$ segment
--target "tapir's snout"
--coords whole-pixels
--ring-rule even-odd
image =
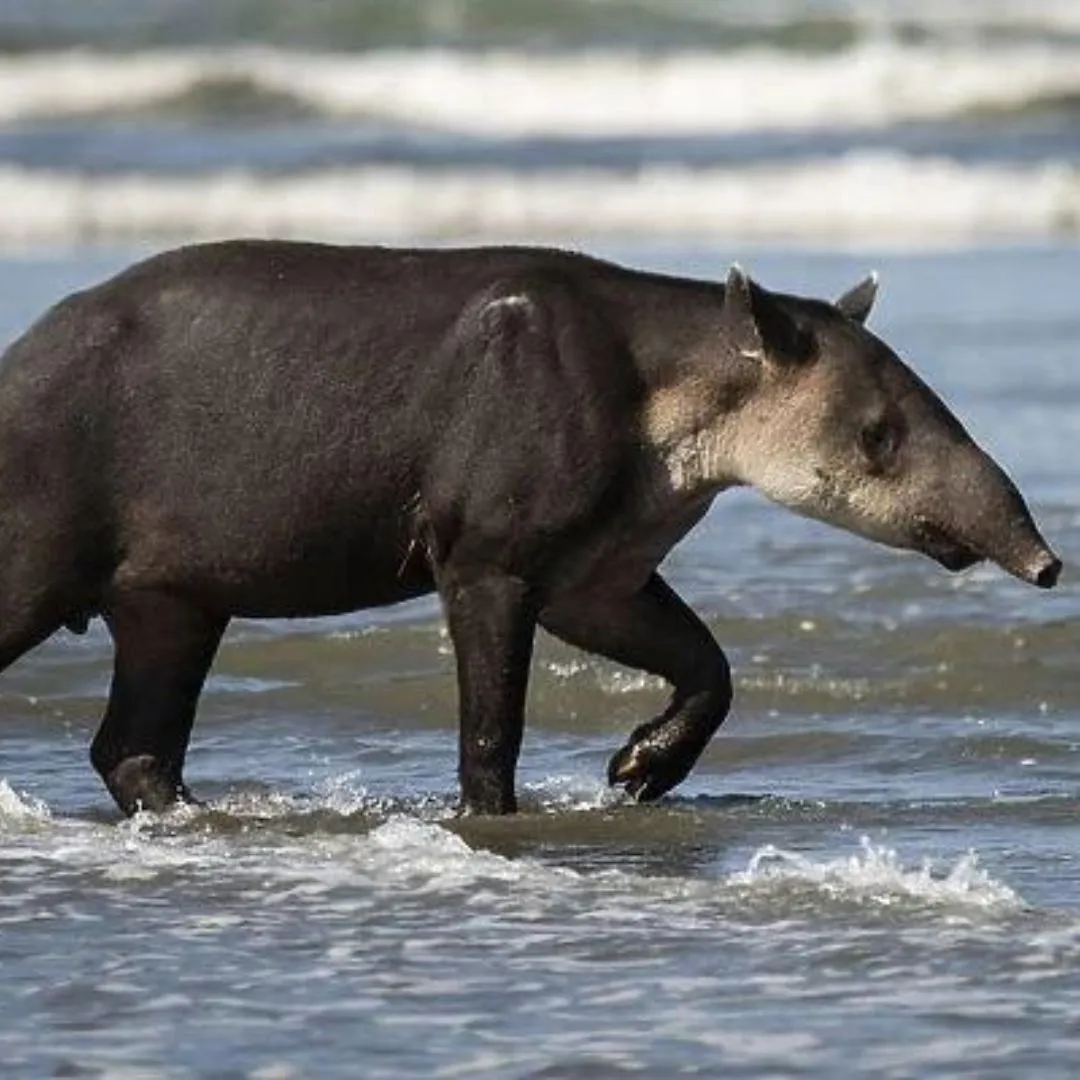
[[[1055,587],[1058,581],[1063,564],[1061,560],[1051,552],[1047,551],[1040,565],[1035,568],[1031,582],[1041,588],[1047,589]]]
[[[1043,589],[1053,588],[1057,583],[1063,564],[1033,527],[1024,530],[1026,542],[1008,546],[1006,550],[995,554],[993,549],[984,550],[955,539],[945,530],[923,519],[917,526],[914,546],[951,572],[961,572],[982,561],[992,561],[1018,579]]]
[[[1024,562],[1014,569],[1007,566],[1003,567],[1021,580],[1043,589],[1053,588],[1058,581],[1062,567],[1062,562],[1049,548],[1042,546],[1040,550],[1036,551]]]
[[[917,518],[915,546],[950,570],[960,571],[980,561],[989,560],[1019,580],[1043,589],[1055,587],[1062,569],[1062,562],[1042,537],[1022,496],[1003,470],[986,454],[969,441],[960,450],[955,470],[947,470],[954,488],[942,502],[948,507],[931,519]]]

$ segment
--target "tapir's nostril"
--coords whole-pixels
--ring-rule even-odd
[[[1062,567],[1062,561],[1054,556],[1048,555],[1032,575],[1032,583],[1041,588],[1046,589],[1054,587],[1058,580]]]

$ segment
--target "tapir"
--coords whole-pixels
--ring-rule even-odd
[[[465,813],[504,814],[516,810],[515,775],[535,630],[668,681],[673,693],[665,711],[638,727],[610,761],[608,779],[640,800],[654,799],[682,782],[730,710],[733,683],[725,653],[657,568],[723,490],[747,484],[783,506],[895,547],[921,552],[954,572],[986,559],[1039,588],[1055,585],[1061,564],[1040,535],[1018,490],[936,395],[865,324],[878,286],[870,277],[833,302],[768,291],[735,266],[722,283],[642,272],[581,254],[536,248],[406,249],[334,246],[263,240],[202,244],[159,254],[57,304],[6,351],[0,381],[0,671],[63,626],[81,632],[92,617],[103,617],[115,646],[111,690],[90,759],[122,811],[160,810],[189,795],[182,774],[198,698],[229,619],[330,616],[438,592],[457,661],[460,806]]]

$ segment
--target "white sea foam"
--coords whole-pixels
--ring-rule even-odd
[[[732,53],[692,52],[657,54],[606,51],[546,54],[496,51],[479,54],[436,50],[384,51],[354,54],[300,53],[261,47],[111,54],[82,51],[13,55],[0,59],[0,122],[152,108],[174,102],[208,86],[243,86],[327,114],[487,135],[682,134],[810,127],[859,127],[947,117],[975,109],[1012,109],[1036,100],[1080,92],[1080,48],[1045,44],[915,45],[871,39],[840,53],[814,55],[757,47]]]
[[[100,866],[103,876],[110,881],[147,880],[178,873],[221,875],[240,883],[255,882],[260,891],[272,881],[289,892],[312,899],[342,887],[363,887],[365,891],[420,894],[457,892],[480,883],[518,884],[543,891],[582,878],[576,871],[548,865],[530,857],[512,858],[472,846],[444,825],[399,813],[366,832],[305,832],[299,836],[259,828],[234,834],[199,829],[198,811],[189,811],[196,816],[186,824],[141,815],[110,829],[94,828],[90,837],[83,828],[48,847],[46,859],[83,868]],[[261,811],[250,815],[253,825],[262,820]]]
[[[663,690],[666,684],[661,678],[640,672],[614,668],[590,660],[575,659],[567,661],[551,661],[545,664],[546,669],[560,682],[572,682],[581,679],[596,683],[603,692],[613,695],[623,695],[637,693],[642,691]]]
[[[912,900],[935,905],[987,908],[1019,908],[1023,901],[1009,886],[995,880],[979,866],[975,853],[966,854],[946,870],[937,870],[928,859],[913,867],[905,867],[896,852],[862,838],[859,853],[844,857],[815,860],[801,853],[786,851],[771,845],[760,848],[752,857],[746,870],[730,878],[732,884],[754,890],[798,889],[809,888],[826,896],[884,906]]]
[[[363,818],[367,819],[406,818],[419,822],[440,823],[456,816],[457,798],[453,793],[421,795],[407,798],[374,794],[364,785],[362,773],[358,770],[332,776],[317,784],[311,795],[297,795],[265,790],[238,790],[213,800],[203,808],[183,807],[170,812],[174,820],[196,820],[204,812],[233,818],[239,821],[265,822],[288,819],[296,823],[305,818],[312,820]],[[612,788],[594,776],[562,774],[521,782],[520,797],[523,809],[531,813],[560,813],[611,808],[625,803],[627,798],[621,790]]]
[[[593,776],[561,775],[546,777],[539,781],[527,781],[521,785],[521,800],[523,808],[530,811],[554,812],[585,811],[611,808],[624,804],[628,797],[621,789],[611,787]]]
[[[643,877],[622,869],[578,870],[527,855],[511,857],[471,844],[444,824],[396,813],[367,834],[312,833],[299,838],[250,834],[239,844],[227,836],[188,831],[174,836],[150,819],[125,823],[108,835],[96,829],[95,847],[67,846],[67,857],[78,863],[101,860],[109,880],[148,880],[164,873],[208,871],[264,881],[268,876],[313,895],[346,885],[362,884],[380,891],[423,893],[460,892],[478,884],[515,886],[540,904],[566,896],[567,892],[585,892],[604,910],[619,911],[661,905],[669,920],[713,920],[729,909],[742,910],[748,899],[755,907],[815,909],[835,903],[853,903],[878,908],[899,906],[964,911],[1003,912],[1018,910],[1024,905],[1017,893],[979,867],[975,853],[964,854],[952,866],[938,867],[929,860],[906,866],[896,851],[862,840],[859,851],[850,855],[816,857],[767,845],[755,851],[746,868],[719,878]]]
[[[647,168],[635,173],[596,170],[517,173],[505,170],[454,170],[430,172],[388,167],[344,169],[276,177],[239,171],[185,179],[134,175],[89,177],[8,167],[0,169],[0,245],[7,248],[100,241],[207,238],[235,235],[299,236],[350,241],[421,238],[527,238],[690,236],[697,238],[795,241],[840,244],[882,243],[906,247],[1077,234],[1080,229],[1080,171],[1064,164],[1025,166],[967,165],[947,160],[868,152],[791,164],[693,170],[676,167]]]
[[[527,883],[534,885],[566,884],[580,879],[580,875],[573,870],[543,864],[532,858],[511,859],[493,852],[471,847],[464,839],[443,827],[405,817],[391,819],[371,832],[361,858],[367,874],[376,874],[382,883],[404,883],[416,888],[434,891],[455,890],[480,882]]]
[[[0,832],[18,835],[18,842],[4,847],[9,874],[20,863],[24,879],[34,875],[34,864],[96,875],[101,881],[119,883],[212,875],[278,898],[300,896],[310,903],[324,903],[334,890],[361,888],[367,905],[386,892],[417,894],[474,892],[475,886],[513,890],[516,901],[534,908],[578,894],[594,915],[662,910],[666,926],[691,926],[745,914],[747,905],[772,911],[815,910],[835,903],[958,911],[1011,912],[1024,906],[1016,892],[981,868],[973,852],[942,868],[927,860],[907,866],[896,852],[863,839],[858,851],[845,856],[811,855],[765,845],[752,854],[745,869],[714,878],[645,876],[624,869],[576,869],[530,855],[507,856],[470,843],[444,822],[397,811],[371,829],[302,829],[297,833],[296,803],[285,796],[235,800],[205,810],[186,806],[164,817],[142,814],[114,826],[52,817],[46,805],[17,795],[0,780]],[[610,800],[556,777],[532,787],[526,795],[549,802],[569,790],[573,809],[610,808]],[[347,818],[356,804],[343,808],[335,789],[315,800],[327,810],[340,809]],[[231,827],[217,827],[214,815],[225,812],[235,819]],[[274,817],[286,820],[281,830],[269,823]]]
[[[7,780],[0,779],[0,832],[11,830],[23,831],[34,826],[47,823],[50,818],[50,811],[45,803],[26,795],[21,795],[12,788]]]
[[[163,874],[208,872],[264,880],[268,874],[286,883],[308,882],[304,888],[322,890],[359,882],[393,890],[455,891],[478,882],[519,884],[541,894],[580,888],[597,890],[618,907],[624,896],[684,907],[691,918],[738,898],[772,902],[798,895],[816,902],[834,900],[884,906],[913,902],[934,907],[1010,910],[1023,906],[1017,893],[981,868],[973,852],[942,868],[927,860],[907,866],[895,851],[862,838],[858,851],[848,855],[818,857],[765,844],[751,856],[745,869],[715,879],[649,878],[618,870],[578,871],[527,856],[511,858],[471,845],[439,820],[452,812],[444,804],[436,816],[376,805],[352,773],[329,781],[312,799],[302,800],[281,793],[228,797],[205,809],[183,805],[165,816],[142,814],[114,826],[53,817],[46,803],[15,792],[6,780],[0,780],[0,831],[21,836],[19,848],[8,848],[7,857],[100,872],[109,881],[153,880]],[[525,800],[555,811],[609,809],[620,800],[593,782],[570,777],[553,777],[524,786]],[[366,831],[308,830],[292,835],[298,818],[313,811],[336,814],[345,819],[356,813],[390,813],[382,823]],[[220,813],[232,817],[240,828],[220,831],[211,824]],[[276,818],[294,823],[282,832],[265,826]]]

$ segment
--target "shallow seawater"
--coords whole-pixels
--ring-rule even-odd
[[[1065,247],[870,257],[654,248],[611,252],[634,263],[714,274],[736,253],[770,286],[831,295],[875,262],[885,278],[875,327],[905,354],[1015,476],[1069,569],[1056,593],[1037,593],[985,567],[954,578],[923,559],[876,548],[738,493],[723,497],[665,568],[729,652],[738,679],[736,710],[687,783],[656,806],[632,806],[602,783],[607,756],[666,699],[659,683],[543,638],[536,658],[521,776],[523,814],[508,820],[456,819],[453,658],[433,601],[334,620],[233,625],[205,693],[187,774],[204,807],[121,821],[85,757],[109,679],[109,639],[98,624],[83,638],[60,634],[0,679],[0,1054],[4,1076],[217,1077],[814,1077],[1071,1077],[1080,1049],[1080,612],[1072,568],[1080,559],[1080,484],[1072,451],[1080,431],[1079,319],[1070,282],[1080,279],[1080,253]],[[0,261],[0,330],[10,337],[51,300],[128,259],[105,255]]]

